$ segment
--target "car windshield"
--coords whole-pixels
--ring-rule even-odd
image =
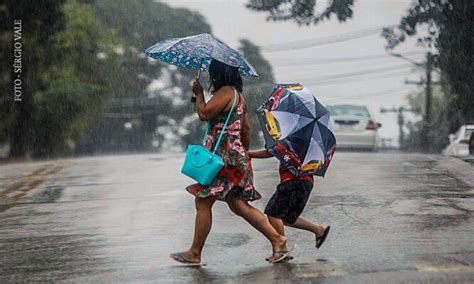
[[[469,139],[472,132],[473,134],[474,130],[474,129],[466,129],[464,137],[465,139]]]
[[[355,116],[366,117],[370,117],[367,107],[363,106],[342,105],[340,106],[328,106],[329,112],[330,110],[331,115],[346,115]]]

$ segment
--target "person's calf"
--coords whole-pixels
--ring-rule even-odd
[[[285,250],[287,249],[286,245],[287,239],[285,235],[284,228],[283,220],[279,218],[268,215],[267,214],[267,218],[272,227],[273,227],[278,234],[279,235],[277,239],[276,240],[272,242],[273,250]]]
[[[318,236],[322,235],[326,227],[320,224],[314,223],[309,221],[304,218],[300,217],[299,217],[293,222],[291,222],[285,221],[285,225],[291,227],[303,230],[309,231],[313,233],[317,236]]]
[[[215,204],[216,199],[213,197],[202,198],[196,197],[195,200],[195,207],[197,214],[201,213],[202,214],[212,214],[212,209],[214,202]]]
[[[268,220],[270,223],[280,235],[285,236],[284,226],[284,222],[282,219],[268,215],[267,216]]]

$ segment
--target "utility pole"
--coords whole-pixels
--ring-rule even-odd
[[[425,110],[423,127],[422,132],[422,140],[423,150],[426,152],[431,152],[431,138],[432,116],[432,85],[439,82],[432,82],[432,73],[434,66],[434,57],[431,52],[427,52],[426,57],[426,61],[423,65],[423,63],[416,62],[399,54],[392,54],[392,56],[406,60],[412,63],[416,66],[421,67],[425,69],[425,79],[418,81],[411,81],[405,80],[405,84],[425,85]]]
[[[381,108],[380,112],[383,113],[390,113],[388,112],[398,113],[398,118],[397,120],[399,128],[399,142],[400,148],[401,148],[404,142],[405,138],[403,127],[404,127],[404,119],[403,112],[418,112],[421,110],[417,109],[404,108],[402,106],[398,108]]]
[[[433,58],[432,54],[428,51],[426,61],[426,88],[425,86],[426,93],[425,118],[425,122],[423,132],[423,145],[425,145],[427,151],[431,153],[431,138],[432,116],[432,76],[433,62]]]

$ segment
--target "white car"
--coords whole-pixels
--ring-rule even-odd
[[[333,125],[333,130],[335,134],[337,142],[337,149],[348,149],[378,151],[379,139],[378,128],[380,128],[382,124],[376,122],[366,106],[362,106],[343,104],[339,105],[327,106],[330,112]]]
[[[458,156],[469,156],[469,142],[470,136],[474,131],[474,125],[464,125],[459,128],[456,134],[450,134],[449,136],[450,144],[443,150],[443,154],[447,155]]]

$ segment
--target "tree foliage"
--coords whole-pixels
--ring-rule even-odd
[[[441,70],[446,82],[445,91],[448,96],[447,101],[452,112],[459,109],[461,116],[455,115],[451,124],[452,130],[463,123],[474,121],[474,16],[474,2],[469,0],[417,0],[401,20],[397,28],[385,28],[383,34],[387,40],[389,50],[393,49],[410,37],[417,37],[420,45],[438,50],[437,63]],[[422,28],[427,28],[427,32],[419,32]]]
[[[318,23],[334,16],[341,22],[343,22],[352,17],[354,0],[330,0],[327,6],[319,12],[318,11],[319,5],[317,0],[249,0],[246,6],[250,9],[267,13],[268,15],[267,20],[282,21],[292,20],[301,25],[309,25]]]
[[[66,1],[42,1],[34,2],[20,1],[5,9],[14,17],[7,20],[18,19],[23,21],[22,25],[24,45],[23,56],[23,77],[24,85],[22,101],[14,103],[10,100],[5,105],[13,109],[9,116],[7,135],[10,141],[12,156],[32,155],[36,157],[49,157],[73,152],[76,140],[88,131],[105,100],[106,90],[110,87],[104,66],[113,66],[114,60],[97,61],[97,53],[102,52],[107,53],[112,42],[96,18],[88,1],[70,0]],[[2,58],[2,62],[13,62],[8,58]],[[7,84],[11,84],[12,76],[10,76]]]
[[[44,90],[44,82],[40,79],[41,70],[49,67],[51,63],[46,52],[49,46],[49,42],[53,36],[64,28],[65,22],[64,15],[61,8],[65,0],[46,0],[38,1],[16,0],[7,0],[1,2],[0,35],[2,51],[0,57],[3,66],[7,66],[11,68],[2,68],[0,100],[0,143],[9,141],[12,156],[23,156],[31,152],[36,130],[34,119],[38,110],[34,102],[34,94],[39,90]],[[22,92],[21,102],[14,102],[13,97],[13,52],[13,24],[15,20],[21,20],[21,54],[22,66],[21,70]]]
[[[433,101],[432,110],[436,115],[432,123],[430,135],[429,139],[430,143],[430,149],[435,152],[440,152],[449,142],[448,136],[450,133],[450,121],[456,114],[451,113],[449,108],[448,99],[444,94],[441,86],[438,86],[433,89]],[[402,150],[412,152],[419,151],[426,147],[423,143],[422,137],[424,129],[424,124],[421,118],[422,113],[424,113],[425,103],[425,92],[422,90],[408,96],[408,103],[411,109],[416,109],[421,111],[414,113],[418,116],[419,120],[415,122],[407,122],[408,134],[406,138],[402,141],[400,146]]]
[[[55,57],[50,59],[52,63],[50,67],[41,71],[41,78],[45,85],[45,89],[35,94],[35,105],[37,106],[35,142],[33,148],[36,156],[46,156],[71,152],[75,150],[76,143],[95,123],[112,86],[107,75],[108,68],[118,63],[112,55],[111,47],[114,41],[96,18],[90,5],[75,1],[68,1],[63,7],[66,23],[64,30],[60,31],[51,38],[48,50]],[[98,60],[97,56],[99,52],[109,55],[107,59]]]

